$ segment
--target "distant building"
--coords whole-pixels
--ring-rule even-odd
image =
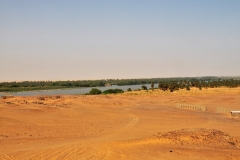
[[[112,84],[108,83],[106,83],[105,86],[107,87],[108,86],[112,86]]]

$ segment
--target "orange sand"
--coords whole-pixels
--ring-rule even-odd
[[[59,97],[53,96],[17,97],[4,99],[0,99],[0,160],[17,159],[21,160],[54,159],[59,160],[64,159],[68,160],[89,159],[145,159],[143,160],[155,159],[240,159],[240,116],[232,117],[229,113],[225,112],[219,113],[219,108],[240,110],[240,88],[229,89],[225,88],[220,88],[216,89],[204,89],[201,91],[194,89],[190,91],[182,90],[173,93],[156,90],[154,91],[135,91],[117,95],[109,95],[87,96],[82,95],[64,96]],[[178,103],[202,106],[207,106],[207,111],[177,108]]]

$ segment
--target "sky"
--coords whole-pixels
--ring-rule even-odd
[[[0,81],[48,80],[78,80],[144,78],[215,76],[240,76],[240,0],[137,0],[69,0],[10,0],[0,0]]]

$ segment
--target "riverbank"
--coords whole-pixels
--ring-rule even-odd
[[[131,88],[133,90],[141,89],[142,85],[134,85],[120,86],[115,85],[111,86],[101,87],[97,87],[73,88],[58,89],[50,90],[46,90],[32,91],[18,92],[10,93],[0,92],[0,96],[8,95],[19,96],[27,96],[44,95],[67,95],[80,94],[84,94],[89,93],[89,91],[93,88],[97,88],[103,92],[104,91],[110,89],[116,89],[116,88],[124,90],[122,91],[127,91],[128,88]],[[146,85],[149,89],[151,86],[151,84],[145,84],[145,87]],[[157,86],[157,84],[154,85]]]
[[[176,90],[173,92],[168,91],[170,90],[165,91],[157,89],[151,90],[152,89],[146,90],[142,90],[129,92],[125,92],[124,95],[181,95],[185,96],[202,95],[216,95],[233,94],[240,94],[240,87],[232,88],[223,87],[215,88],[210,88],[199,90],[199,88],[198,88],[193,87],[189,90],[184,89]]]

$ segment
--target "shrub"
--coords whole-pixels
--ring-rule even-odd
[[[143,90],[147,90],[147,87],[143,85],[142,88]]]
[[[96,88],[92,88],[89,93],[91,95],[95,95],[103,93],[100,91],[102,90],[100,90]]]
[[[128,88],[127,91],[130,92],[132,91],[131,88]]]
[[[123,93],[125,92],[121,89],[109,89],[107,90],[106,90],[102,93],[105,94],[114,94],[119,93]]]

